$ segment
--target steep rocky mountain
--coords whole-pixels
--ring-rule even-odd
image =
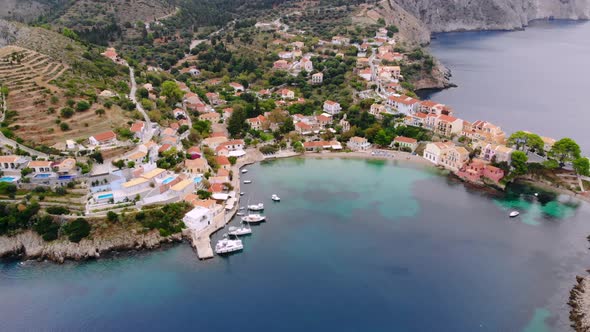
[[[590,19],[590,0],[384,0],[394,3],[413,15],[426,25],[433,32],[439,32],[463,30],[510,29],[521,28],[527,25],[531,20],[551,18],[560,19]]]

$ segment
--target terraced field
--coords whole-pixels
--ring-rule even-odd
[[[63,132],[56,121],[59,116],[59,110],[64,106],[68,97],[64,96],[64,91],[51,83],[69,70],[69,66],[63,62],[54,60],[47,56],[34,51],[16,46],[0,47],[0,82],[9,88],[8,109],[16,112],[16,116],[10,120],[10,124],[17,136],[32,143],[50,146],[58,142],[62,142],[66,139],[77,139],[86,138],[91,135],[108,130],[115,126],[119,126],[128,120],[122,116],[121,109],[115,106],[101,117],[95,114],[95,109],[102,107],[96,103],[89,111],[75,114],[71,119],[60,119],[67,124],[71,129]]]

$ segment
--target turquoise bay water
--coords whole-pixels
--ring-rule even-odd
[[[567,297],[576,275],[589,267],[586,235],[590,234],[588,205],[562,200],[546,192],[534,197],[532,188],[514,187],[505,195],[485,193],[439,174],[437,170],[418,168],[386,161],[289,159],[249,166],[248,176],[254,183],[243,187],[245,201],[265,203],[268,222],[254,228],[253,235],[244,239],[245,249],[241,254],[201,262],[186,243],[154,252],[132,253],[95,261],[58,265],[34,262],[0,262],[0,330],[166,330],[185,329],[207,331],[557,331],[568,330]],[[508,211],[515,208],[521,210],[521,218],[508,219]],[[279,204],[271,202],[270,197],[274,192],[283,199]]]

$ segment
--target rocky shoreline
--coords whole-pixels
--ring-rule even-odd
[[[63,263],[67,260],[76,260],[76,261],[99,258],[103,255],[113,252],[159,248],[163,244],[181,242],[184,236],[180,233],[167,237],[160,236],[159,232],[154,230],[147,233],[141,234],[130,232],[120,233],[107,237],[98,237],[90,239],[84,239],[79,243],[75,243],[64,240],[60,240],[49,242],[44,241],[38,234],[30,230],[28,230],[11,237],[5,236],[0,236],[0,258],[18,258],[24,260],[33,259],[42,260],[46,259],[58,263]]]
[[[571,326],[576,332],[585,332],[590,331],[590,316],[587,314],[590,313],[590,281],[588,277],[576,276],[576,283],[570,292],[568,304],[571,308],[569,317],[572,323]]]

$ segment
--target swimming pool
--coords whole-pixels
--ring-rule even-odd
[[[4,177],[0,177],[0,182],[13,182],[17,179],[16,178],[8,176],[2,176]]]
[[[52,175],[50,174],[37,174],[33,177],[36,178],[48,178]]]
[[[169,177],[167,178],[162,182],[164,185],[169,183],[173,181],[176,178],[172,177]]]
[[[58,177],[58,180],[69,180],[75,177],[72,175],[62,175]]]
[[[202,178],[201,177],[197,177],[194,179],[194,183],[198,183],[197,184],[201,182],[202,180]]]
[[[98,199],[108,199],[113,198],[113,194],[111,193],[107,194],[103,194],[98,196]]]

